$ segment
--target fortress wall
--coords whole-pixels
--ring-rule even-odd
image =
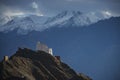
[[[53,55],[52,48],[48,48],[48,46],[39,42],[38,42],[36,46],[36,50],[38,51],[38,50],[42,51],[46,51],[45,52],[50,54]]]

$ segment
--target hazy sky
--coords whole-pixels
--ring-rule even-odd
[[[78,10],[82,12],[87,12],[104,11],[108,11],[114,15],[120,15],[120,9],[119,11],[120,4],[120,0],[0,0],[0,15],[14,16],[15,15],[25,15],[29,14],[42,15],[54,15],[54,14],[64,10]]]

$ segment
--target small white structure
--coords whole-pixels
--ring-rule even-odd
[[[8,61],[9,57],[8,56],[4,56],[4,61]]]
[[[37,51],[41,50],[39,51],[43,51],[52,55],[53,55],[52,48],[48,48],[48,46],[39,42],[37,42],[36,49]]]
[[[49,48],[49,52],[52,56],[53,55],[52,48]]]

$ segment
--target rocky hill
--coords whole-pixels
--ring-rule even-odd
[[[62,62],[60,62],[62,61],[53,56],[49,54],[42,51],[35,51],[25,48],[23,49],[19,48],[17,52],[6,61],[4,59],[1,63],[0,61],[0,80],[92,80],[89,77],[84,75],[85,74],[79,73],[79,74],[77,73],[66,64]]]

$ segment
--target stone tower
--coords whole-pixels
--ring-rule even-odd
[[[52,48],[49,48],[49,54],[53,55]]]
[[[48,46],[42,43],[38,42],[37,41],[36,50],[39,51],[43,51],[52,55],[53,55],[52,48],[48,48]]]
[[[8,56],[4,56],[4,61],[8,61],[9,57]]]

